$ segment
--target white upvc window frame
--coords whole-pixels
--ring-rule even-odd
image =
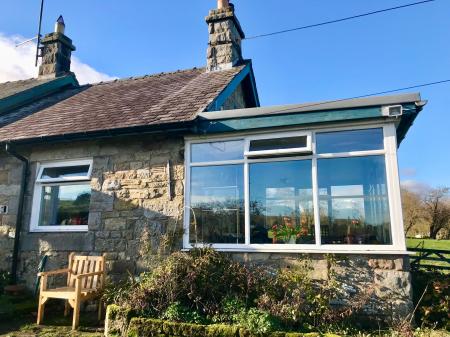
[[[190,175],[192,167],[225,165],[230,164],[244,164],[245,237],[245,244],[200,244],[195,247],[212,247],[220,251],[239,252],[273,252],[296,253],[350,253],[361,254],[365,253],[376,254],[406,254],[406,248],[403,225],[397,157],[397,145],[396,128],[393,122],[386,123],[353,123],[346,126],[326,125],[315,128],[292,130],[288,133],[284,131],[266,133],[238,134],[226,137],[215,136],[209,137],[185,137],[185,201],[183,247],[186,251],[194,247],[189,241],[189,226],[192,213],[190,205]],[[338,245],[328,244],[321,245],[320,228],[319,203],[317,168],[318,160],[324,158],[334,158],[368,156],[378,156],[383,155],[385,159],[387,193],[388,197],[392,244],[386,245],[369,245],[347,244]],[[315,225],[315,244],[250,244],[249,179],[249,164],[256,162],[287,161],[292,160],[308,160],[312,160],[312,182]],[[197,163],[190,163],[191,144],[219,141],[244,140],[245,144],[244,151],[248,149],[249,140],[259,138],[263,139],[279,137],[283,137],[287,134],[294,135],[303,135],[311,132],[311,154],[307,155],[283,157],[253,158],[244,155],[243,159],[224,161]],[[384,148],[379,150],[359,151],[317,154],[315,136],[318,133],[370,129],[383,128]]]
[[[284,154],[288,155],[297,154],[301,154],[312,153],[312,132],[308,131],[304,132],[282,132],[274,134],[266,134],[247,137],[245,139],[245,143],[244,156],[249,158],[253,157],[276,156],[280,156]],[[282,149],[268,150],[252,151],[250,150],[251,142],[255,140],[264,140],[279,139],[297,137],[302,137],[302,135],[306,137],[307,142],[305,147],[293,148]]]
[[[39,226],[39,221],[41,208],[42,192],[44,186],[84,185],[89,182],[90,184],[93,166],[93,159],[80,159],[76,160],[56,161],[52,162],[38,163],[37,165],[33,196],[32,207],[29,231],[33,233],[36,232],[88,232],[88,226],[86,225],[69,226],[65,225],[57,226]],[[63,167],[80,166],[89,165],[89,168],[87,174],[82,176],[64,177],[60,178],[41,178],[45,168],[54,168]]]

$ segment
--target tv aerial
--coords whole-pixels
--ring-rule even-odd
[[[40,12],[39,21],[38,33],[37,36],[19,43],[15,46],[16,48],[32,41],[37,40],[36,54],[35,59],[35,65],[37,68],[38,62],[38,60],[41,56],[40,52],[42,48],[41,45],[41,37],[42,39],[41,31],[43,12],[44,4],[44,0],[41,0]]]

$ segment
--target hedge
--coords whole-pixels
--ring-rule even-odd
[[[133,312],[115,305],[109,305],[107,311],[107,315],[105,323],[105,335],[109,337],[321,337],[319,333],[274,332],[262,335],[256,335],[241,327],[222,324],[202,325],[186,323],[178,323],[149,318],[135,317]],[[340,336],[325,333],[324,337],[338,337]]]

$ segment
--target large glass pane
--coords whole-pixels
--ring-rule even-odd
[[[249,151],[262,151],[269,150],[286,149],[303,148],[307,146],[307,136],[298,136],[296,137],[278,138],[270,139],[266,139],[254,140],[250,141],[250,146]]]
[[[255,163],[249,165],[250,199],[250,215],[251,243],[273,243],[308,244],[315,243],[312,189],[312,164],[311,160],[283,161],[277,162]]]
[[[245,243],[244,191],[243,186],[243,165],[225,165],[223,166],[195,167],[191,168],[191,207],[190,226],[189,235],[191,244],[202,243],[212,244],[213,243]]]
[[[39,226],[55,226],[66,225],[75,226],[88,224],[89,207],[91,194],[91,188],[89,183],[80,185],[43,186],[42,189],[41,205],[39,221]]]
[[[191,162],[195,163],[202,162],[222,161],[229,160],[236,160],[244,158],[244,140],[235,140],[237,141],[214,142],[194,144],[191,145]]]
[[[317,153],[334,153],[356,151],[378,150],[384,148],[383,141],[383,128],[373,128],[375,129],[370,129],[346,131],[330,132],[316,134],[316,145]]]
[[[391,244],[391,231],[384,156],[369,156],[365,157],[359,157],[328,159],[318,159],[318,174],[321,234],[322,244]]]
[[[41,179],[53,179],[58,178],[58,179],[74,177],[87,177],[90,165],[76,165],[78,166],[55,167],[50,167],[44,168],[42,172]]]

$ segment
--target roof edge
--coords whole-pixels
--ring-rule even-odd
[[[79,84],[73,72],[71,74],[48,81],[45,82],[33,87],[19,92],[7,97],[0,99],[0,114],[4,113],[12,109],[14,109],[29,103],[35,100],[35,99],[44,97],[49,95],[65,87],[73,86],[78,88]]]
[[[412,103],[423,103],[420,96],[420,93],[408,93],[408,94],[385,96],[378,96],[362,98],[345,99],[296,104],[262,107],[243,109],[216,111],[206,111],[199,114],[199,116],[209,120],[244,118],[251,117],[272,115],[298,113],[304,113],[320,111],[338,110],[376,106],[376,107],[388,105]]]

